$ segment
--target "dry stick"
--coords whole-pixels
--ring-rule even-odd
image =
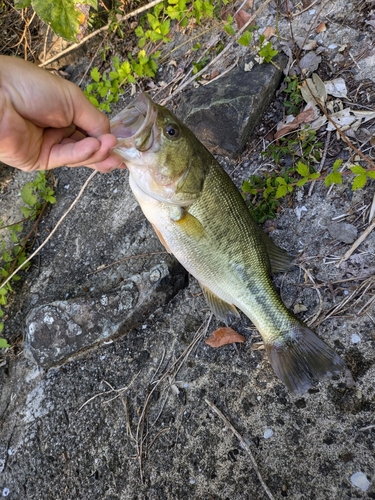
[[[311,318],[306,322],[308,326],[312,326],[315,322],[319,317],[322,311],[323,307],[323,303],[322,296],[319,289],[315,286],[315,282],[311,274],[308,269],[306,269],[301,263],[299,267],[302,269],[312,282],[314,286],[314,288],[319,298],[319,308],[317,313]]]
[[[26,263],[30,261],[46,244],[50,239],[56,231],[65,218],[73,208],[76,204],[82,195],[87,186],[91,180],[99,171],[94,171],[88,178],[83,185],[75,200],[73,202],[68,209],[59,220],[54,228],[43,243],[14,271],[0,286],[0,289],[6,285],[10,281],[14,275],[22,269]]]
[[[325,163],[326,158],[330,141],[331,135],[331,131],[328,131],[327,133],[324,150],[321,161],[318,168],[317,168],[316,172],[320,173]],[[312,194],[313,189],[316,182],[316,180],[313,180],[310,186],[308,193],[309,198]]]
[[[81,41],[70,46],[66,49],[57,54],[46,61],[39,65],[40,67],[44,67],[70,52],[72,51],[93,37],[100,33],[109,29],[111,23],[108,24],[86,36]],[[153,0],[153,1],[144,6],[137,9],[121,17],[117,22],[120,23],[145,11],[162,2],[164,0]]]
[[[374,194],[371,206],[369,215],[369,219],[368,221],[370,224],[371,220],[375,217],[375,192],[374,190]]]
[[[265,0],[261,6],[257,10],[246,23],[237,33],[236,35],[221,52],[202,69],[182,85],[177,88],[173,93],[164,100],[164,104],[169,101],[178,93],[204,73],[206,72],[208,68],[217,62],[224,54],[228,52],[231,47],[237,42],[241,35],[247,28],[265,8],[272,0]]]
[[[128,260],[142,258],[148,257],[156,255],[161,255],[169,253],[165,251],[161,251],[159,252],[153,252],[145,254],[133,255],[128,256],[118,260],[106,265],[102,265],[97,268],[96,270],[89,273],[86,275],[89,276],[98,273],[112,266]]]
[[[207,399],[205,399],[206,404],[210,407],[213,412],[217,414],[217,415],[225,424],[232,432],[237,438],[240,442],[242,446],[248,454],[252,463],[254,469],[262,486],[270,500],[275,500],[274,497],[264,481],[261,475],[254,457],[247,443],[226,417],[223,414],[212,402]]]
[[[373,221],[362,234],[353,244],[350,248],[344,255],[336,266],[336,267],[340,267],[341,263],[347,260],[358,247],[367,237],[375,227],[375,219],[374,217]]]

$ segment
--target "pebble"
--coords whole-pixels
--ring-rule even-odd
[[[354,225],[347,223],[343,222],[339,223],[331,222],[327,228],[332,238],[345,243],[350,244],[354,242],[357,237],[357,229]]]
[[[2,492],[2,496],[5,497],[6,497],[10,494],[10,490],[8,488],[4,488]]]
[[[370,485],[370,483],[367,478],[366,474],[362,472],[355,472],[350,478],[351,483],[358,488],[363,491],[367,491]]]
[[[274,433],[272,429],[266,429],[264,432],[263,438],[267,439],[273,436]]]
[[[352,334],[351,337],[351,342],[352,344],[356,344],[360,342],[361,342],[361,337],[357,334]]]

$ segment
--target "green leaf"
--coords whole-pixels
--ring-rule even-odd
[[[309,179],[314,180],[314,179],[318,179],[320,176],[321,175],[317,172],[313,173],[309,175]]]
[[[0,338],[0,348],[5,348],[12,347],[8,343],[5,338]],[[0,323],[0,333],[3,330],[4,326],[4,324],[2,323]]]
[[[235,34],[235,30],[234,29],[230,24],[226,24],[224,27],[225,32],[229,35],[232,36]]]
[[[21,197],[24,202],[28,205],[32,207],[36,205],[37,200],[37,196],[33,193],[33,187],[32,183],[28,183],[23,186],[23,187],[21,191]]]
[[[247,31],[238,39],[238,43],[244,46],[248,46],[249,45],[252,38],[252,34],[248,31]]]
[[[303,177],[308,177],[310,173],[309,168],[308,166],[300,161],[299,161],[297,165],[297,172]]]
[[[336,171],[331,173],[326,177],[324,181],[326,186],[328,187],[329,186],[332,184],[342,184],[342,174]]]
[[[144,31],[142,27],[140,26],[139,26],[134,30],[136,31],[134,31],[137,37],[143,37],[144,35]]]
[[[167,20],[162,23],[161,23],[160,27],[160,31],[162,35],[166,36],[169,33],[170,29],[170,21],[168,18]]]
[[[33,0],[32,5],[34,10],[41,19],[52,27],[53,31],[58,35],[66,39],[66,40],[77,41],[77,37],[80,33],[80,28],[86,20],[86,16],[77,7],[77,0],[55,0],[51,2],[43,0]],[[90,1],[85,1],[81,3],[90,4]]]
[[[350,170],[355,174],[366,174],[366,170],[361,166],[359,165],[355,165],[351,167],[350,166]]]
[[[355,190],[363,188],[365,186],[367,179],[367,177],[366,172],[365,174],[361,174],[356,176],[354,179],[352,186],[352,190]]]
[[[268,63],[278,54],[278,52],[275,48],[274,50],[271,42],[268,42],[266,45],[259,50],[259,55],[264,58],[264,61]]]
[[[279,185],[277,188],[275,196],[277,199],[285,196],[287,192],[287,186],[286,184],[284,185]]]
[[[22,208],[21,206],[21,211],[25,218],[27,218],[34,214],[34,209],[24,206]]]
[[[335,161],[333,165],[333,171],[337,171],[343,162],[343,159],[339,159],[335,160]]]
[[[370,178],[375,179],[375,171],[367,171],[367,176]]]
[[[101,77],[100,73],[97,67],[94,67],[91,72],[90,75],[93,80],[97,83],[100,81]]]
[[[296,186],[297,185],[299,187],[304,186],[302,185],[306,184],[306,181],[307,183],[309,179],[305,177],[301,179],[297,182]]]

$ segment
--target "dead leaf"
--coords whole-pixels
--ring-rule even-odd
[[[251,17],[251,15],[245,11],[241,9],[240,11],[235,14],[234,19],[236,23],[238,29],[241,29],[248,21]]]
[[[308,52],[305,56],[304,55],[300,61],[300,66],[304,74],[311,73],[315,71],[318,67],[321,61],[321,57],[317,56],[315,52],[311,51],[312,52]]]
[[[347,96],[347,90],[345,81],[343,78],[339,77],[339,78],[324,82],[326,88],[327,94],[331,95],[335,97],[342,97],[346,98]]]
[[[251,346],[251,350],[254,351],[261,350],[265,350],[265,347],[263,342],[256,342]]]
[[[317,33],[321,33],[327,30],[327,25],[323,22],[322,22],[317,26],[316,31]]]
[[[317,118],[317,108],[311,103],[309,103],[304,110],[291,120],[291,115],[287,118],[287,122],[281,122],[280,127],[276,133],[274,138],[277,139],[286,134],[298,128],[301,124],[305,123],[309,123]]]
[[[272,26],[267,26],[263,32],[264,33],[262,33],[266,40],[268,41],[271,37],[275,35],[276,31]]]
[[[229,344],[238,342],[241,343],[245,342],[246,338],[239,334],[229,327],[221,327],[213,332],[208,339],[204,342],[214,348],[217,348]]]
[[[245,63],[244,67],[244,71],[247,72],[251,71],[255,63],[252,61],[248,62],[250,63]]]
[[[311,102],[315,104],[316,100],[323,106],[327,98],[327,93],[326,86],[317,74],[313,72],[312,78],[313,79],[309,78],[304,81],[301,87],[301,92],[302,96],[306,103]]]
[[[298,313],[307,311],[309,309],[303,304],[296,303],[293,309],[294,314],[298,314]]]
[[[313,40],[308,40],[306,44],[303,45],[303,50],[308,51],[315,50],[318,46],[317,42],[314,38]]]

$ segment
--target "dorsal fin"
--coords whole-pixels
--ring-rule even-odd
[[[271,268],[271,273],[281,272],[285,272],[290,270],[292,264],[296,257],[288,254],[288,252],[276,245],[268,235],[261,230],[262,238],[266,248],[269,257]]]

